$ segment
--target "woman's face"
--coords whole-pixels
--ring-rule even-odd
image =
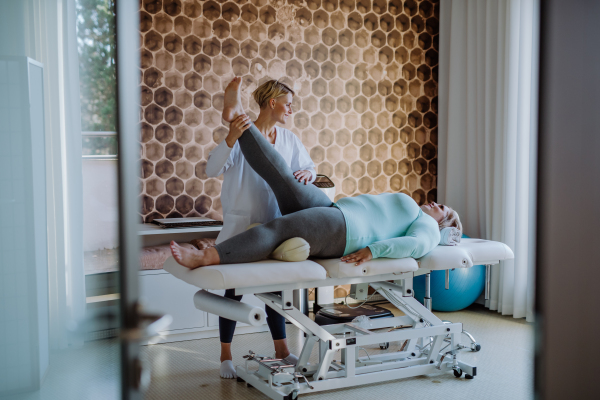
[[[444,205],[441,205],[434,202],[421,206],[422,211],[433,218],[439,223],[444,219],[450,210],[450,208]]]
[[[274,119],[281,124],[285,124],[290,116],[292,115],[292,105],[293,95],[290,93],[279,97],[270,101],[272,108],[272,114]]]

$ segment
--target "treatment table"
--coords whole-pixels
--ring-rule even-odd
[[[304,332],[306,338],[296,366],[288,365],[285,361],[257,355],[251,351],[246,357],[245,366],[237,366],[238,379],[254,387],[272,399],[295,399],[302,394],[374,383],[452,370],[456,377],[471,379],[477,375],[477,367],[458,361],[458,351],[463,348],[459,337],[463,332],[462,324],[442,321],[431,312],[431,300],[429,296],[429,273],[434,270],[446,270],[446,288],[449,283],[449,271],[456,268],[469,268],[475,265],[486,265],[486,300],[489,294],[490,266],[514,257],[510,248],[501,242],[463,238],[458,246],[438,246],[421,259],[374,259],[358,266],[335,259],[314,259],[298,262],[285,262],[270,260],[251,263],[210,266],[191,270],[176,263],[171,256],[165,263],[163,268],[176,277],[201,289],[214,290],[234,288],[237,295],[253,294]],[[372,319],[369,329],[350,323],[320,326],[293,306],[293,291],[299,289],[352,284],[358,296],[366,296],[369,285],[405,315],[391,318]],[[359,358],[359,348],[390,342],[402,342],[400,350]],[[412,277],[426,273],[425,307],[413,297]],[[319,363],[309,364],[309,359],[315,345],[318,349]],[[270,293],[281,292],[281,296]]]

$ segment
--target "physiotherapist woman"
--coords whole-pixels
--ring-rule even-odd
[[[215,243],[220,243],[246,230],[248,226],[254,223],[266,223],[281,216],[275,196],[267,183],[250,167],[240,149],[237,139],[249,126],[251,121],[248,116],[242,115],[231,122],[228,136],[210,153],[205,173],[211,178],[224,174],[221,197],[223,212],[223,227]],[[292,103],[294,91],[281,82],[271,80],[258,87],[251,95],[260,107],[260,112],[254,124],[265,138],[271,143],[276,151],[283,157],[297,180],[310,185],[316,178],[315,166],[301,141],[289,130],[275,124],[285,124],[292,114]],[[236,374],[232,361],[231,346],[236,322],[220,317],[219,324],[221,347],[221,361],[220,374],[222,378],[235,378]],[[287,349],[285,326],[285,319],[266,306],[267,320],[274,343],[276,357],[295,363],[298,359]],[[243,296],[235,296],[234,289],[228,289],[224,297],[240,301]]]

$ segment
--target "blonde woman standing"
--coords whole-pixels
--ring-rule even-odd
[[[266,223],[281,216],[277,201],[270,187],[249,165],[241,151],[237,139],[252,124],[248,115],[241,115],[231,121],[229,134],[209,155],[206,172],[209,177],[215,177],[224,174],[221,197],[223,209],[224,224],[216,242],[218,244],[244,231],[252,223]],[[275,124],[285,124],[292,114],[291,104],[295,93],[292,89],[280,82],[273,80],[263,83],[251,94],[260,107],[260,112],[254,124],[263,136],[283,158],[297,180],[306,184],[312,183],[316,177],[315,166],[300,140],[289,130]],[[221,345],[221,361],[220,374],[222,378],[236,378],[236,373],[232,362],[231,345],[236,322],[220,317],[219,322]],[[295,363],[297,359],[287,348],[284,318],[266,306],[267,320],[274,342],[276,357]],[[235,290],[226,290],[225,297],[240,301],[243,296],[235,296]]]

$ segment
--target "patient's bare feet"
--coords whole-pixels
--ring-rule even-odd
[[[171,251],[174,258],[179,264],[188,268],[193,269],[203,266],[216,265],[220,263],[218,253],[214,247],[203,250],[191,249],[182,246],[171,240],[170,247]]]
[[[240,91],[241,77],[235,77],[228,85],[225,90],[224,97],[224,107],[223,111],[222,116],[225,121],[230,122],[234,120],[238,116],[245,113],[244,112],[241,101],[241,89]]]

